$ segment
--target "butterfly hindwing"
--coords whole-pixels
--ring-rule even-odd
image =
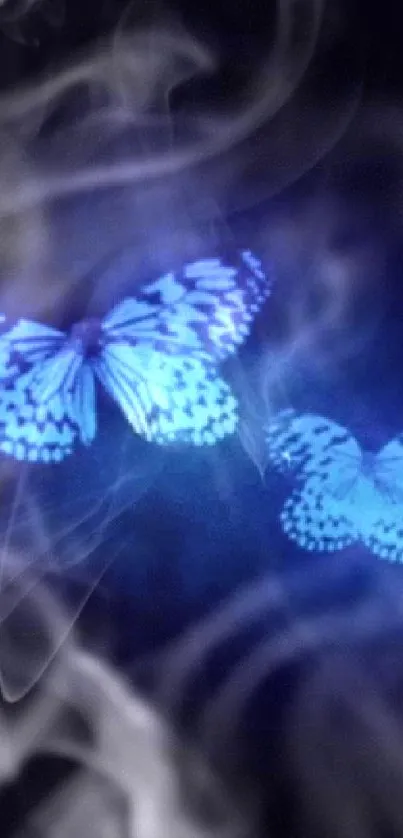
[[[147,359],[150,354],[140,347],[132,347],[123,341],[105,347],[93,363],[94,372],[106,391],[121,409],[136,434],[147,436],[148,418],[151,414],[154,402],[154,384],[147,371]]]
[[[55,355],[35,364],[27,372],[12,376],[3,382],[0,399],[0,450],[19,460],[42,462],[60,461],[71,453],[77,436],[86,444],[92,441],[95,434],[95,410],[92,372],[83,367],[81,359],[73,349],[66,348],[58,351]]]
[[[374,554],[380,558],[396,562],[403,562],[403,512],[402,507],[395,509],[385,508],[378,517],[374,520],[370,529],[362,537],[363,542]]]
[[[346,515],[342,504],[330,494],[323,494],[318,490],[318,486],[314,478],[310,478],[303,487],[296,488],[285,504],[281,516],[282,526],[287,535],[305,549],[312,551],[330,552],[342,549],[356,540],[356,534],[354,524]]]
[[[234,433],[238,418],[237,402],[230,388],[213,367],[205,364],[196,359],[176,359],[163,357],[157,377],[162,381],[161,385],[169,394],[169,402],[167,407],[157,406],[154,410],[148,438],[160,444],[179,443],[191,444],[197,446],[212,445],[225,437]]]
[[[234,432],[237,418],[236,401],[229,388],[217,373],[214,367],[208,366],[198,359],[167,355],[148,350],[143,347],[129,347],[123,343],[108,345],[94,365],[95,373],[107,391],[118,404],[134,431],[149,441],[165,444],[172,442],[188,442],[196,445],[211,444],[228,434]]]
[[[18,460],[25,460],[33,462],[42,462],[59,461],[72,453],[73,445],[77,435],[77,427],[73,423],[64,404],[63,397],[57,394],[45,405],[36,401],[35,383],[31,374],[27,373],[16,380],[13,388],[3,390],[0,407],[0,450]]]

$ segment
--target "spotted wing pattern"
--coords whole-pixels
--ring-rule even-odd
[[[374,512],[371,526],[364,531],[363,538],[364,543],[379,557],[397,562],[403,562],[403,436],[399,435],[386,444],[380,451],[376,458],[374,473],[374,481],[381,500]]]
[[[151,415],[147,438],[160,444],[177,443],[190,443],[197,446],[212,445],[235,431],[238,416],[237,402],[230,388],[213,367],[209,367],[195,359],[182,359],[180,366],[169,358],[161,357],[158,372],[155,376],[154,381],[162,380],[161,393],[168,392],[170,396],[168,406],[163,406],[160,399],[156,399]]]
[[[353,521],[347,516],[343,508],[343,503],[331,495],[318,493],[317,481],[311,478],[301,487],[297,487],[284,505],[281,515],[281,520],[283,528],[288,537],[305,549],[310,551],[329,552],[342,549],[355,541],[357,536],[355,530]]]
[[[374,477],[377,485],[384,494],[388,502],[394,505],[399,505],[403,506],[403,435],[398,435],[381,448],[376,458],[375,464]]]
[[[285,504],[281,517],[283,527],[289,537],[306,549],[323,551],[339,549],[359,539],[377,556],[394,561],[403,561],[403,436],[398,436],[385,445],[377,454],[363,454],[357,443],[346,430],[327,419],[310,415],[300,415],[290,409],[280,414],[269,426],[267,434],[270,459],[277,469],[284,472],[291,471],[299,484]]]
[[[28,370],[19,374],[14,372],[3,380],[0,401],[0,450],[18,460],[50,462],[59,462],[71,453],[77,436],[85,444],[89,444],[95,436],[96,428],[94,381],[91,369],[85,366],[75,350],[66,346],[60,349],[58,340],[54,348],[55,353],[52,357],[47,344],[41,361],[37,360]],[[40,354],[37,348],[34,353]]]
[[[380,558],[399,563],[403,561],[403,512],[401,508],[392,511],[385,509],[374,522],[370,531],[365,534],[363,540],[367,547],[376,555]]]
[[[281,412],[266,428],[266,435],[269,459],[275,469],[281,472],[293,474],[297,479],[302,480],[312,476],[320,483],[326,484],[330,481],[335,491],[339,491],[337,484],[347,480],[359,470],[362,460],[362,454],[359,445],[349,432],[340,425],[316,414],[300,414],[292,408]]]
[[[209,362],[218,362],[233,354],[249,335],[254,318],[270,294],[272,285],[271,278],[263,271],[261,263],[249,250],[237,252],[226,260],[213,257],[192,262],[183,266],[180,271],[171,271],[139,289],[135,298],[129,298],[116,307],[104,323],[111,340],[117,334],[131,342],[146,342],[158,351],[182,354],[184,350]],[[130,274],[133,255],[129,249],[107,268],[102,280],[112,285],[117,274]]]
[[[186,442],[195,445],[212,444],[235,430],[237,418],[237,403],[229,387],[218,374],[215,368],[207,365],[198,359],[167,355],[145,350],[143,346],[137,350],[124,344],[113,344],[105,349],[94,363],[95,374],[120,407],[134,431],[149,441],[165,444],[176,442]]]
[[[279,414],[267,427],[267,438],[269,459],[278,471],[291,474],[298,484],[291,496],[286,502],[281,515],[282,526],[288,536],[306,549],[326,551],[338,550],[357,539],[356,511],[356,496],[361,489],[362,453],[357,442],[345,428],[323,417],[313,414],[300,414],[290,409]]]
[[[22,319],[0,336],[0,449],[19,460],[58,461],[70,454],[77,439],[86,444],[91,443],[96,433],[95,376],[120,407],[135,432],[149,440],[164,444],[175,440],[197,445],[211,444],[236,429],[236,400],[217,371],[217,364],[236,349],[248,335],[253,318],[268,295],[270,286],[258,260],[248,251],[241,251],[232,265],[214,257],[185,265],[180,272],[167,274],[140,290],[136,298],[127,298],[117,305],[98,326],[97,350],[88,351],[85,320],[68,335],[50,327]],[[127,271],[129,255],[122,256]],[[119,267],[116,261],[109,269],[116,272]]]

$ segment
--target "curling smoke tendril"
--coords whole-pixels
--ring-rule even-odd
[[[7,706],[2,709],[0,718],[3,740],[0,780],[1,784],[17,782],[26,766],[45,756],[73,761],[76,766],[75,774],[65,779],[27,812],[17,834],[26,835],[35,830],[47,838],[65,838],[75,829],[95,837],[121,835],[145,838],[163,836],[247,836],[246,823],[240,810],[236,811],[230,796],[198,754],[179,741],[176,736],[158,716],[153,708],[141,697],[105,661],[82,649],[75,638],[71,636],[55,666],[20,710],[16,720],[12,720]],[[46,590],[36,591],[33,601],[43,622],[42,629],[52,632],[52,620],[63,620],[59,603]],[[188,797],[194,801],[194,812]]]
[[[313,55],[321,23],[322,3],[318,0],[302,3],[278,3],[276,28],[270,57],[256,71],[241,99],[245,104],[237,106],[234,113],[226,116],[203,112],[187,113],[185,121],[195,134],[190,141],[180,142],[177,137],[173,148],[165,147],[162,151],[119,163],[113,162],[105,166],[90,164],[64,173],[59,159],[60,174],[33,169],[30,176],[20,181],[18,193],[3,192],[0,204],[0,212],[7,214],[20,212],[43,201],[84,190],[132,184],[147,179],[178,174],[188,167],[228,151],[273,117],[295,91]],[[141,134],[150,117],[149,108],[155,106],[154,98],[160,96],[161,80],[166,79],[163,101],[189,77],[215,73],[220,66],[209,49],[185,32],[177,32],[170,26],[167,31],[163,28],[121,35],[91,57],[86,56],[52,80],[46,80],[30,90],[3,97],[0,117],[3,130],[22,135],[30,144],[47,117],[72,93],[87,88],[90,107],[80,126],[83,135],[91,122],[96,126],[97,136],[104,131],[106,141],[113,130],[133,127]],[[301,21],[301,10],[306,21],[306,36],[302,41],[296,32],[296,18]],[[175,123],[175,114],[171,111],[164,125],[170,136]],[[159,131],[164,130],[163,116],[158,125]]]

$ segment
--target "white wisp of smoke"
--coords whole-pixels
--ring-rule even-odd
[[[27,815],[27,821],[21,826],[21,836],[36,830],[45,838],[68,838],[75,834],[86,834],[90,838],[112,838],[122,834],[139,838],[216,836],[220,838],[243,838],[248,835],[247,818],[202,757],[184,743],[145,699],[105,660],[82,648],[72,634],[52,670],[13,719],[6,705],[0,715],[3,744],[0,783],[18,780],[25,766],[37,757],[52,755],[74,761],[78,766],[77,772]],[[50,624],[56,619],[62,620],[62,607],[51,593],[44,589],[35,593],[37,607],[46,609],[43,620]],[[73,721],[78,717],[82,719],[81,726]]]

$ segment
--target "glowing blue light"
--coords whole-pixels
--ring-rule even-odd
[[[95,380],[99,382],[120,408],[134,432],[149,441],[164,444],[177,441],[197,445],[211,445],[234,431],[237,423],[237,403],[229,387],[217,373],[217,365],[232,353],[248,337],[253,316],[270,292],[258,259],[240,253],[237,266],[227,265],[220,259],[205,259],[187,265],[178,273],[168,273],[141,289],[136,297],[123,300],[102,321],[92,317],[73,325],[69,335],[35,321],[21,320],[2,336],[0,359],[0,424],[0,450],[20,460],[58,462],[70,454],[77,440],[86,445],[92,444],[97,431]],[[108,271],[117,270],[112,263]]]
[[[403,437],[394,438],[376,454],[362,451],[358,443],[345,428],[325,418],[311,414],[298,415],[294,410],[282,412],[267,429],[267,441],[270,460],[276,469],[292,473],[297,485],[285,504],[281,516],[282,527],[289,537],[305,549],[313,551],[334,551],[360,540],[378,556],[397,561],[403,561],[403,528],[400,522],[403,514]]]

